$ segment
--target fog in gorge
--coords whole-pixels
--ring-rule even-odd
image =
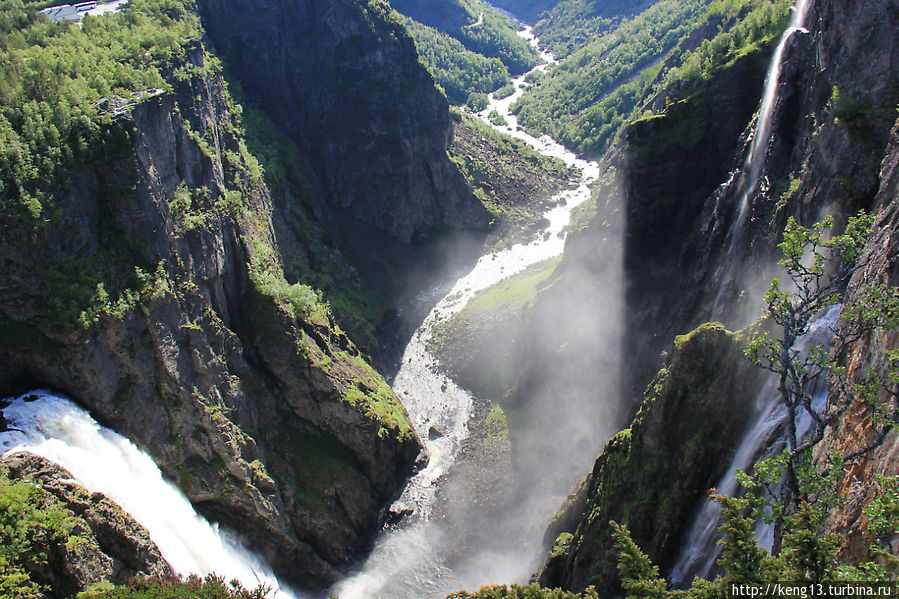
[[[534,240],[486,254],[471,265],[471,238],[463,238],[457,251],[446,243],[440,245],[449,284],[433,281],[398,308],[385,354],[380,361],[395,364],[393,385],[422,439],[426,440],[431,462],[412,481],[392,509],[402,517],[377,536],[372,551],[350,577],[332,590],[344,599],[368,597],[441,597],[456,590],[498,582],[526,582],[541,564],[545,554],[544,531],[551,518],[587,471],[607,438],[621,426],[624,412],[619,382],[623,290],[621,268],[622,230],[617,198],[591,192],[591,186],[602,176],[597,163],[580,159],[547,137],[535,138],[519,130],[509,107],[523,92],[524,75],[515,80],[516,94],[500,100],[494,99],[479,116],[486,121],[490,111],[498,110],[508,123],[498,129],[523,140],[543,154],[560,158],[581,172],[575,188],[561,193],[556,206],[546,214],[548,227],[539,231]],[[514,378],[514,384],[499,397],[474,396],[456,385],[427,345],[436,327],[458,314],[477,292],[486,290],[564,252],[565,256],[540,287],[532,307],[522,319],[503,323],[500,334],[478,336],[478,352],[496,358],[483,365],[499,379]],[[606,233],[601,242],[579,243],[568,236],[572,216],[588,200],[598,206],[595,219]],[[489,431],[491,402],[501,405],[508,430]],[[415,332],[399,338],[395,332],[416,328]],[[536,45],[528,27],[521,35]],[[616,186],[606,180],[605,195]]]
[[[17,173],[15,185],[0,186],[0,498],[25,530],[47,513],[72,513],[52,534],[0,539],[0,590],[14,577],[52,597],[147,576],[164,588],[173,576],[212,573],[274,588],[270,599],[441,599],[495,585],[529,585],[526,595],[578,595],[591,585],[602,599],[624,596],[614,521],[624,525],[673,591],[726,572],[715,491],[735,498],[746,492],[733,474],[798,443],[845,384],[832,364],[795,387],[807,394],[804,405],[783,399],[776,358],[825,355],[860,381],[881,372],[896,382],[895,329],[877,330],[826,349],[851,307],[883,281],[885,314],[899,274],[899,104],[896,0],[870,0],[872,8],[834,0],[494,0],[531,24],[479,0],[141,0],[105,17],[84,17],[83,26],[49,25],[27,2],[9,5],[31,47],[20,47],[13,17],[0,27],[0,80],[11,88],[0,96],[0,141],[14,148],[0,171]],[[790,218],[806,227],[832,214],[837,234],[859,209],[875,221],[858,269],[797,336],[764,312],[766,291],[776,277],[787,301],[796,289],[778,262]],[[875,474],[897,475],[895,431],[874,456],[854,462],[821,531],[847,539],[834,564],[866,563],[867,511],[887,489]],[[813,461],[850,453],[893,425],[898,392],[885,386],[878,399],[830,419]],[[789,536],[756,519],[754,537],[769,551]],[[748,358],[759,333],[776,341],[762,362]],[[60,83],[59,102],[47,101],[31,80]],[[766,491],[782,502],[788,485],[774,480]],[[98,65],[91,79],[75,55]],[[59,156],[40,150],[58,136]],[[816,271],[818,288],[834,278]],[[782,329],[791,347],[776,347]]]

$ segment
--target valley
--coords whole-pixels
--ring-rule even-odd
[[[897,484],[897,212],[899,199],[895,0],[851,7],[836,0],[496,0],[394,0],[132,0],[74,21],[52,22],[39,12],[48,2],[0,0],[0,429],[0,597],[418,598],[725,597],[732,583],[755,585],[772,580],[867,585],[894,582]]]

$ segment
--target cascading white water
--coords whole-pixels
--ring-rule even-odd
[[[727,471],[716,486],[717,492],[722,495],[733,496],[738,492],[739,484],[735,476],[736,469],[747,470],[762,456],[781,450],[785,443],[787,411],[781,400],[777,375],[771,375],[762,388],[756,400],[759,416],[745,434]],[[679,586],[689,582],[695,575],[704,578],[709,577],[722,548],[717,545],[720,507],[717,502],[709,500],[698,513],[689,531],[686,543],[669,577],[672,584]],[[806,355],[809,349],[816,345],[828,346],[842,305],[834,305],[810,324],[808,333],[800,338],[794,347],[802,355]],[[826,380],[820,376],[814,389],[810,389],[815,409],[821,407],[827,396]],[[773,541],[772,528],[760,522],[755,532],[761,546],[770,550]],[[812,429],[812,419],[803,411],[797,419],[797,434],[800,439]]]
[[[440,551],[451,531],[444,530],[429,519],[436,496],[438,481],[451,465],[468,433],[468,422],[472,406],[471,395],[437,370],[437,360],[427,348],[434,326],[459,313],[476,293],[524,270],[529,266],[562,254],[565,241],[564,231],[574,209],[590,197],[590,185],[599,177],[598,163],[580,159],[547,136],[537,139],[518,129],[517,120],[509,109],[527,85],[526,74],[513,80],[516,92],[505,99],[495,99],[491,93],[488,108],[477,115],[489,124],[488,115],[495,109],[509,124],[497,129],[523,140],[543,154],[561,159],[581,172],[578,187],[559,193],[557,205],[543,216],[551,223],[531,243],[517,245],[481,257],[470,272],[461,277],[433,308],[415,332],[404,351],[401,366],[392,386],[401,399],[418,434],[426,441],[430,460],[426,468],[411,479],[393,510],[413,513],[412,517],[400,526],[382,532],[369,556],[356,573],[335,586],[331,591],[342,599],[442,597],[465,586],[475,586],[499,580],[520,580],[531,574],[524,560],[492,556],[489,578],[474,579],[459,574],[446,565]],[[538,43],[529,26],[519,33],[536,48]],[[422,302],[440,291],[435,289],[421,295]],[[546,61],[554,61],[551,54],[540,52]],[[539,542],[532,551],[539,551]]]
[[[4,454],[25,450],[53,461],[69,471],[75,479],[89,491],[102,493],[120,506],[146,528],[165,559],[179,575],[215,573],[229,580],[238,579],[249,589],[264,584],[276,590],[275,597],[286,599],[296,596],[282,587],[266,565],[234,537],[212,525],[196,513],[190,503],[177,487],[165,480],[154,461],[123,436],[99,425],[86,411],[67,399],[45,391],[34,391],[13,400],[3,411],[11,426],[20,430],[0,433],[0,453]]]
[[[812,0],[797,0],[791,10],[790,20],[780,39],[769,64],[760,105],[753,131],[751,135],[750,149],[737,179],[737,187],[734,196],[739,198],[737,216],[728,232],[729,243],[725,261],[725,270],[713,306],[713,313],[720,313],[719,306],[722,293],[732,282],[735,253],[742,243],[752,195],[757,191],[772,136],[774,111],[779,87],[783,56],[788,42],[794,33],[806,30],[803,25]]]

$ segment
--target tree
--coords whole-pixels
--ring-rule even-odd
[[[796,343],[808,334],[812,320],[824,310],[840,302],[850,278],[863,264],[862,253],[873,223],[873,217],[862,212],[849,219],[842,235],[828,236],[834,222],[831,216],[809,227],[802,227],[792,217],[788,220],[780,247],[784,256],[779,262],[791,280],[787,289],[775,277],[765,296],[765,313],[780,333],[758,332],[750,339],[746,353],[754,363],[777,375],[780,400],[788,411],[786,447],[782,453],[756,464],[752,476],[742,473],[738,476],[745,487],[756,490],[764,489],[778,501],[763,502],[760,492],[755,495],[757,508],[769,507],[778,526],[776,551],[782,529],[783,516],[795,514],[803,501],[823,500],[826,476],[815,476],[811,452],[851,406],[860,406],[867,410],[875,426],[874,438],[862,448],[846,455],[832,456],[824,474],[841,470],[843,463],[860,457],[880,445],[899,418],[896,401],[899,390],[899,354],[887,352],[885,372],[870,367],[866,373],[850,373],[844,362],[851,347],[862,338],[876,330],[891,330],[899,327],[899,294],[897,288],[884,285],[869,285],[852,304],[843,306],[839,320],[834,328],[830,352],[822,345],[812,345],[802,352]],[[825,405],[813,405],[812,385],[822,377],[829,377],[828,396]],[[798,423],[805,416],[813,422],[810,432],[801,438]]]
[[[864,510],[868,529],[875,539],[871,546],[872,560],[858,565],[838,564],[837,552],[843,540],[832,534],[820,534],[827,512],[838,500],[833,490],[846,462],[860,458],[880,445],[899,420],[899,350],[884,350],[879,366],[850,372],[846,365],[849,350],[867,335],[899,328],[899,289],[883,284],[868,285],[842,308],[829,351],[819,345],[800,352],[796,343],[806,335],[815,316],[841,301],[851,277],[864,265],[862,255],[874,218],[861,213],[849,219],[842,235],[828,236],[834,220],[829,217],[807,229],[789,218],[780,247],[785,257],[779,262],[791,280],[787,290],[774,278],[765,297],[766,313],[778,333],[755,332],[745,352],[754,363],[778,375],[780,398],[788,412],[786,448],[780,454],[755,463],[751,474],[738,472],[738,478],[748,492],[741,499],[714,494],[713,499],[722,505],[720,530],[723,550],[717,563],[724,573],[713,581],[694,579],[690,590],[658,592],[658,571],[632,541],[626,528],[615,525],[620,573],[625,589],[652,589],[646,596],[683,599],[733,596],[733,586],[774,580],[815,585],[827,580],[866,583],[895,580],[899,570],[899,559],[888,551],[890,539],[899,532],[899,477],[876,477],[877,496]],[[873,436],[864,446],[845,455],[830,455],[816,468],[812,453],[840,418],[853,406],[863,411],[873,422]],[[755,518],[762,515],[776,523],[777,531],[773,555],[760,548],[753,534]],[[810,390],[814,380],[829,376],[828,399],[823,406],[814,405]],[[814,423],[808,435],[800,437],[797,421],[806,414]],[[744,515],[751,506],[755,517]]]

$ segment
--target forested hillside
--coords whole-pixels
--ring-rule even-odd
[[[414,0],[396,0],[390,4],[395,9],[409,18],[409,31],[415,40],[420,56],[444,91],[452,104],[463,105],[472,93],[486,93],[496,90],[509,81],[509,75],[519,75],[536,65],[540,60],[533,48],[517,35],[518,25],[514,20],[479,0],[455,0],[437,3]]]
[[[522,125],[530,131],[546,133],[581,151],[597,155],[603,152],[624,122],[653,113],[645,103],[661,89],[670,89],[673,84],[682,81],[689,86],[700,86],[714,70],[724,67],[740,56],[762,48],[779,34],[785,25],[790,3],[785,0],[774,3],[764,0],[666,1],[652,5],[643,12],[631,18],[624,18],[581,47],[573,50],[562,62],[537,79],[515,108]]]
[[[51,21],[46,0],[0,0],[0,597],[20,599],[339,597],[343,599],[565,599],[729,597],[736,585],[840,583],[843,597],[896,581],[899,485],[899,35],[899,0],[495,0],[263,0],[138,0],[69,10],[72,20]],[[530,40],[558,58],[544,64]]]

